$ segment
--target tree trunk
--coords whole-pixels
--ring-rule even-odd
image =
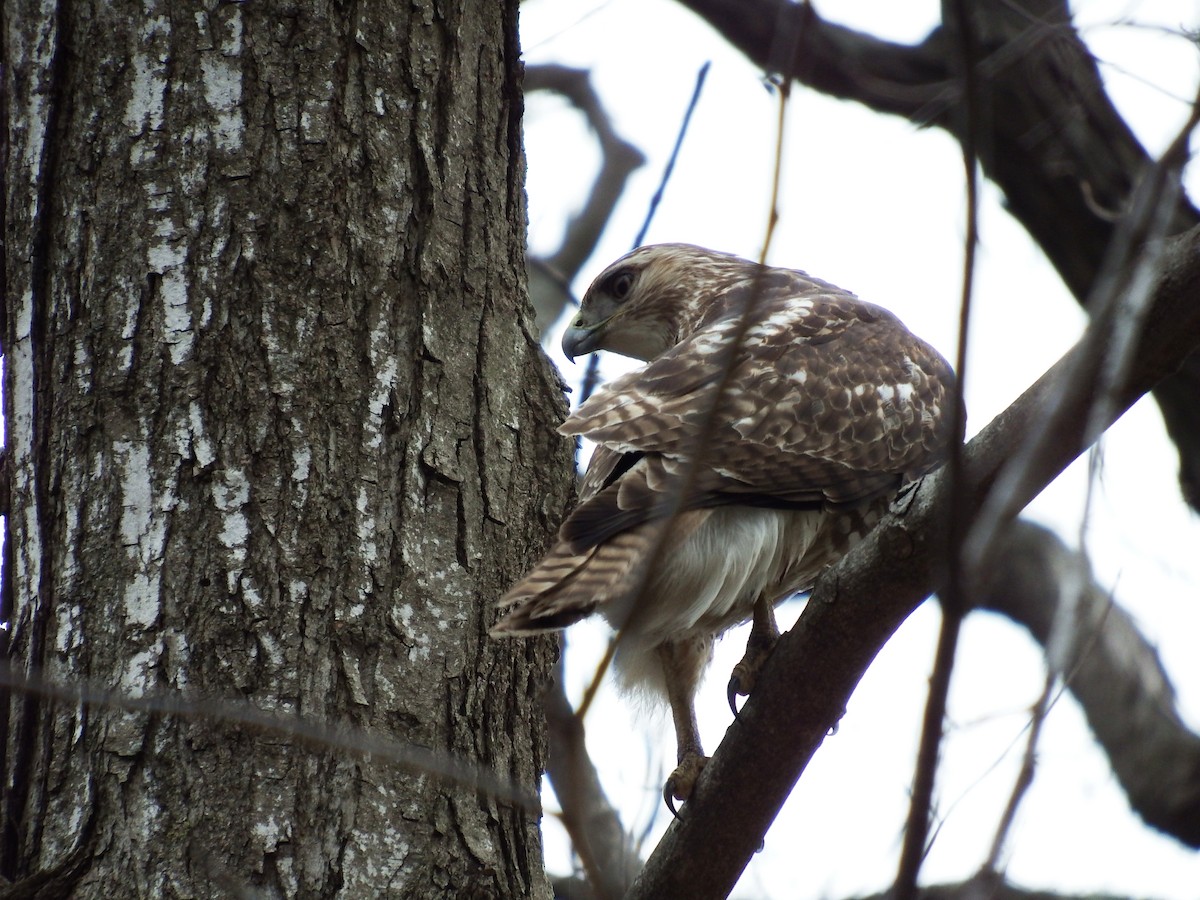
[[[5,211],[4,405],[10,490],[3,572],[3,639],[12,686],[0,708],[4,763],[0,873],[20,896],[208,896],[249,891],[265,897],[547,896],[535,800],[522,805],[511,794],[533,795],[546,748],[538,698],[553,642],[489,642],[494,598],[542,548],[570,490],[570,447],[544,427],[562,408],[558,383],[531,335],[525,310],[523,165],[515,0],[455,5],[385,2],[330,8],[320,2],[212,4],[203,12],[131,3],[41,5],[15,0],[4,8]],[[184,704],[176,711],[54,692],[65,684]],[[484,773],[480,780],[437,774],[451,763]]]

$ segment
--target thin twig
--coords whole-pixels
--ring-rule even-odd
[[[1055,695],[1056,674],[1053,669],[1048,669],[1043,690],[1032,711],[1025,751],[1020,769],[1008,802],[999,822],[988,857],[983,867],[985,871],[1000,874],[1000,859],[1021,802],[1032,784],[1036,767],[1036,750],[1043,724]]]
[[[701,471],[718,424],[721,407],[731,385],[740,350],[753,323],[761,296],[761,282],[765,269],[759,268],[752,280],[745,306],[737,321],[737,326],[722,349],[723,355],[720,378],[710,390],[708,401],[699,420],[699,426],[695,441],[695,454],[685,460],[670,496],[670,502],[665,505],[657,534],[640,563],[629,609],[637,609],[666,546],[674,524],[692,490],[697,474]],[[782,166],[782,135],[789,92],[781,89],[780,94],[779,135],[776,146],[775,171],[770,207],[771,215],[764,238],[762,257],[766,257],[774,231],[780,181],[779,173]],[[620,642],[623,632],[619,629],[615,641]]]
[[[776,129],[776,137],[770,198],[770,206],[768,222],[759,259],[759,265],[765,265],[776,227],[780,217],[778,203],[782,173],[783,145],[786,128],[786,115],[791,86],[790,81],[785,80],[773,86],[778,90],[780,99]]]
[[[315,721],[297,716],[274,715],[241,701],[208,699],[186,699],[179,693],[151,693],[135,696],[122,691],[90,685],[85,682],[61,684],[33,674],[19,672],[6,662],[0,665],[0,687],[73,705],[121,710],[134,713],[161,715],[187,720],[205,720],[242,727],[262,734],[282,735],[295,739],[298,745],[343,751],[390,762],[402,768],[468,787],[534,812],[541,811],[538,798],[520,785],[444,751],[429,750],[379,737],[364,729],[339,723]]]
[[[961,142],[967,202],[958,345],[956,356],[956,380],[952,413],[952,445],[947,474],[950,482],[949,570],[946,584],[939,596],[942,618],[914,773],[912,794],[893,894],[899,900],[915,899],[920,868],[928,849],[929,827],[950,685],[962,622],[968,607],[963,588],[962,563],[958,536],[964,533],[969,517],[963,485],[965,418],[964,388],[967,372],[967,350],[978,239],[978,173],[976,140],[978,129],[976,51],[965,1],[958,0],[957,7],[964,99],[963,111],[964,121]]]
[[[711,63],[706,61],[698,71],[692,95],[686,110],[671,153],[669,157],[658,186],[649,204],[646,216],[635,238],[632,249],[641,246],[664,194],[666,186],[671,176],[700,97]],[[581,387],[579,403],[585,402],[595,389],[599,378],[599,357],[594,353],[590,358]]]

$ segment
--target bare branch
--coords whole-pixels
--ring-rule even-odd
[[[1108,593],[1094,581],[1085,559],[1044,528],[1021,520],[1001,536],[996,576],[979,597],[979,606],[1001,613],[1024,626],[1044,646],[1050,643],[1061,606],[1073,601],[1077,623],[1062,652],[1062,672],[1073,695],[1079,702],[1134,810],[1149,824],[1192,846],[1200,847],[1200,736],[1191,732],[1178,714],[1175,694],[1153,647],[1142,636],[1128,614],[1112,604]]]
[[[821,577],[796,628],[783,636],[766,664],[757,687],[703,773],[681,820],[674,821],[630,892],[632,898],[669,896],[726,897],[831,725],[837,722],[862,674],[895,629],[943,581],[946,564],[949,488],[943,472],[926,478],[905,510],[895,510],[853,550]],[[1039,461],[1037,482],[1020,502],[1026,503],[1082,451],[1081,438],[1093,408],[1091,395],[1073,398],[1066,414],[1047,424],[1040,416],[1057,395],[1066,373],[1073,371],[1085,351],[1078,344],[967,446],[962,488],[975,506],[991,486],[1005,458],[1032,428],[1049,428],[1056,452]],[[1200,227],[1168,243],[1158,284],[1127,387],[1120,393],[1114,415],[1122,411],[1180,364],[1200,342]],[[1086,347],[1107,324],[1097,320],[1081,342]]]
[[[1048,670],[1043,690],[1032,710],[1022,762],[1008,802],[1003,812],[986,861],[983,867],[986,871],[1001,873],[1001,857],[1021,803],[1033,783],[1037,757],[1036,752],[1041,733],[1054,693],[1057,677],[1053,670]]]
[[[524,82],[526,94],[542,90],[556,92],[568,100],[585,116],[597,139],[602,157],[601,167],[582,210],[570,220],[561,246],[550,258],[531,261],[530,291],[537,315],[539,332],[551,325],[571,299],[569,286],[583,264],[591,255],[605,228],[631,174],[646,161],[639,149],[616,134],[606,111],[592,88],[587,71],[556,65],[540,65],[527,67]]]
[[[552,683],[547,689],[544,700],[551,748],[547,768],[547,774],[561,805],[563,823],[577,852],[594,895],[601,900],[614,900],[623,896],[640,869],[641,862],[635,846],[623,829],[618,815],[605,794],[594,766],[587,753],[583,720],[571,708],[563,689],[563,664],[560,655]]]

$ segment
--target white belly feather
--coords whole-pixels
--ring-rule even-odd
[[[810,586],[818,573],[847,549],[845,519],[820,510],[779,510],[734,506],[708,510],[706,520],[657,564],[633,614],[624,622],[615,620],[616,609],[601,607],[609,621],[621,633],[614,665],[623,689],[665,694],[662,668],[654,650],[664,642],[715,636],[751,617],[755,600],[764,593],[775,604]]]

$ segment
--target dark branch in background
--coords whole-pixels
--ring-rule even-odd
[[[552,684],[547,688],[544,699],[551,749],[546,772],[560,803],[562,822],[582,863],[592,895],[600,900],[617,900],[624,895],[640,869],[641,861],[636,848],[622,827],[619,816],[606,797],[595,768],[587,753],[583,720],[572,709],[563,689],[563,659],[560,653]]]
[[[1001,613],[1026,628],[1041,645],[1068,638],[1061,664],[1066,685],[1083,709],[1092,730],[1105,753],[1132,807],[1147,823],[1193,847],[1200,847],[1200,736],[1190,732],[1178,713],[1175,694],[1153,646],[1142,636],[1129,615],[1112,603],[1109,594],[1093,580],[1085,558],[1043,527],[1020,521],[1000,537],[995,577],[978,598],[979,607]],[[1056,634],[1053,626],[1063,604],[1074,604],[1078,626],[1068,635]]]
[[[568,222],[563,241],[558,250],[548,258],[530,257],[530,296],[536,310],[538,331],[544,331],[559,317],[565,305],[574,302],[570,292],[571,283],[593,251],[606,226],[631,174],[646,161],[640,151],[617,134],[590,83],[588,71],[553,65],[528,66],[525,73],[524,89],[527,94],[537,91],[551,91],[561,95],[583,114],[596,137],[601,153],[601,166],[583,209]]]
[[[755,851],[801,773],[843,711],[864,670],[899,625],[945,579],[949,493],[944,471],[926,478],[907,507],[888,516],[862,543],[821,577],[797,626],[782,637],[763,669],[757,687],[706,768],[681,820],[673,822],[631,891],[629,897],[726,897]],[[1036,462],[1037,490],[1055,477],[1085,448],[1079,442],[1092,414],[1094,398],[1084,393],[1047,423],[1042,413],[1055,402],[1064,381],[1079,371],[1080,359],[1112,324],[1103,318],[1093,322],[1081,342],[967,445],[961,490],[975,507],[992,487],[1003,463],[1031,430],[1045,428],[1053,432],[1044,457]],[[1113,413],[1118,414],[1176,368],[1200,343],[1200,232],[1200,227],[1170,242],[1162,259],[1162,273],[1125,389],[1118,395]],[[1179,798],[1185,823],[1200,823],[1200,791],[1194,790],[1196,766],[1192,761],[1192,790]],[[1200,836],[1186,831],[1175,836],[1200,847]],[[1095,358],[1092,383],[1104,360]],[[1080,692],[1087,661],[1079,669]]]
[[[1081,305],[1087,301],[1113,239],[1116,219],[1126,210],[1139,175],[1148,170],[1149,156],[1112,105],[1103,88],[1096,62],[1070,25],[1068,5],[1062,0],[990,0],[966,4],[980,48],[979,75],[985,112],[978,155],[986,175],[1004,191],[1009,209],[1039,244]],[[874,110],[901,115],[920,125],[937,125],[960,137],[959,92],[952,78],[952,46],[943,27],[914,47],[891,43],[822,20],[810,5],[770,0],[678,0],[706,20],[757,65],[779,64],[773,53],[785,33],[795,50],[782,73],[827,94],[863,103]],[[1200,393],[1200,354],[1192,354],[1181,369],[1155,387],[1154,394],[1180,456],[1180,483],[1186,501],[1200,512],[1200,422],[1195,399]],[[1169,233],[1180,233],[1200,222],[1200,212],[1183,196],[1172,214]]]

